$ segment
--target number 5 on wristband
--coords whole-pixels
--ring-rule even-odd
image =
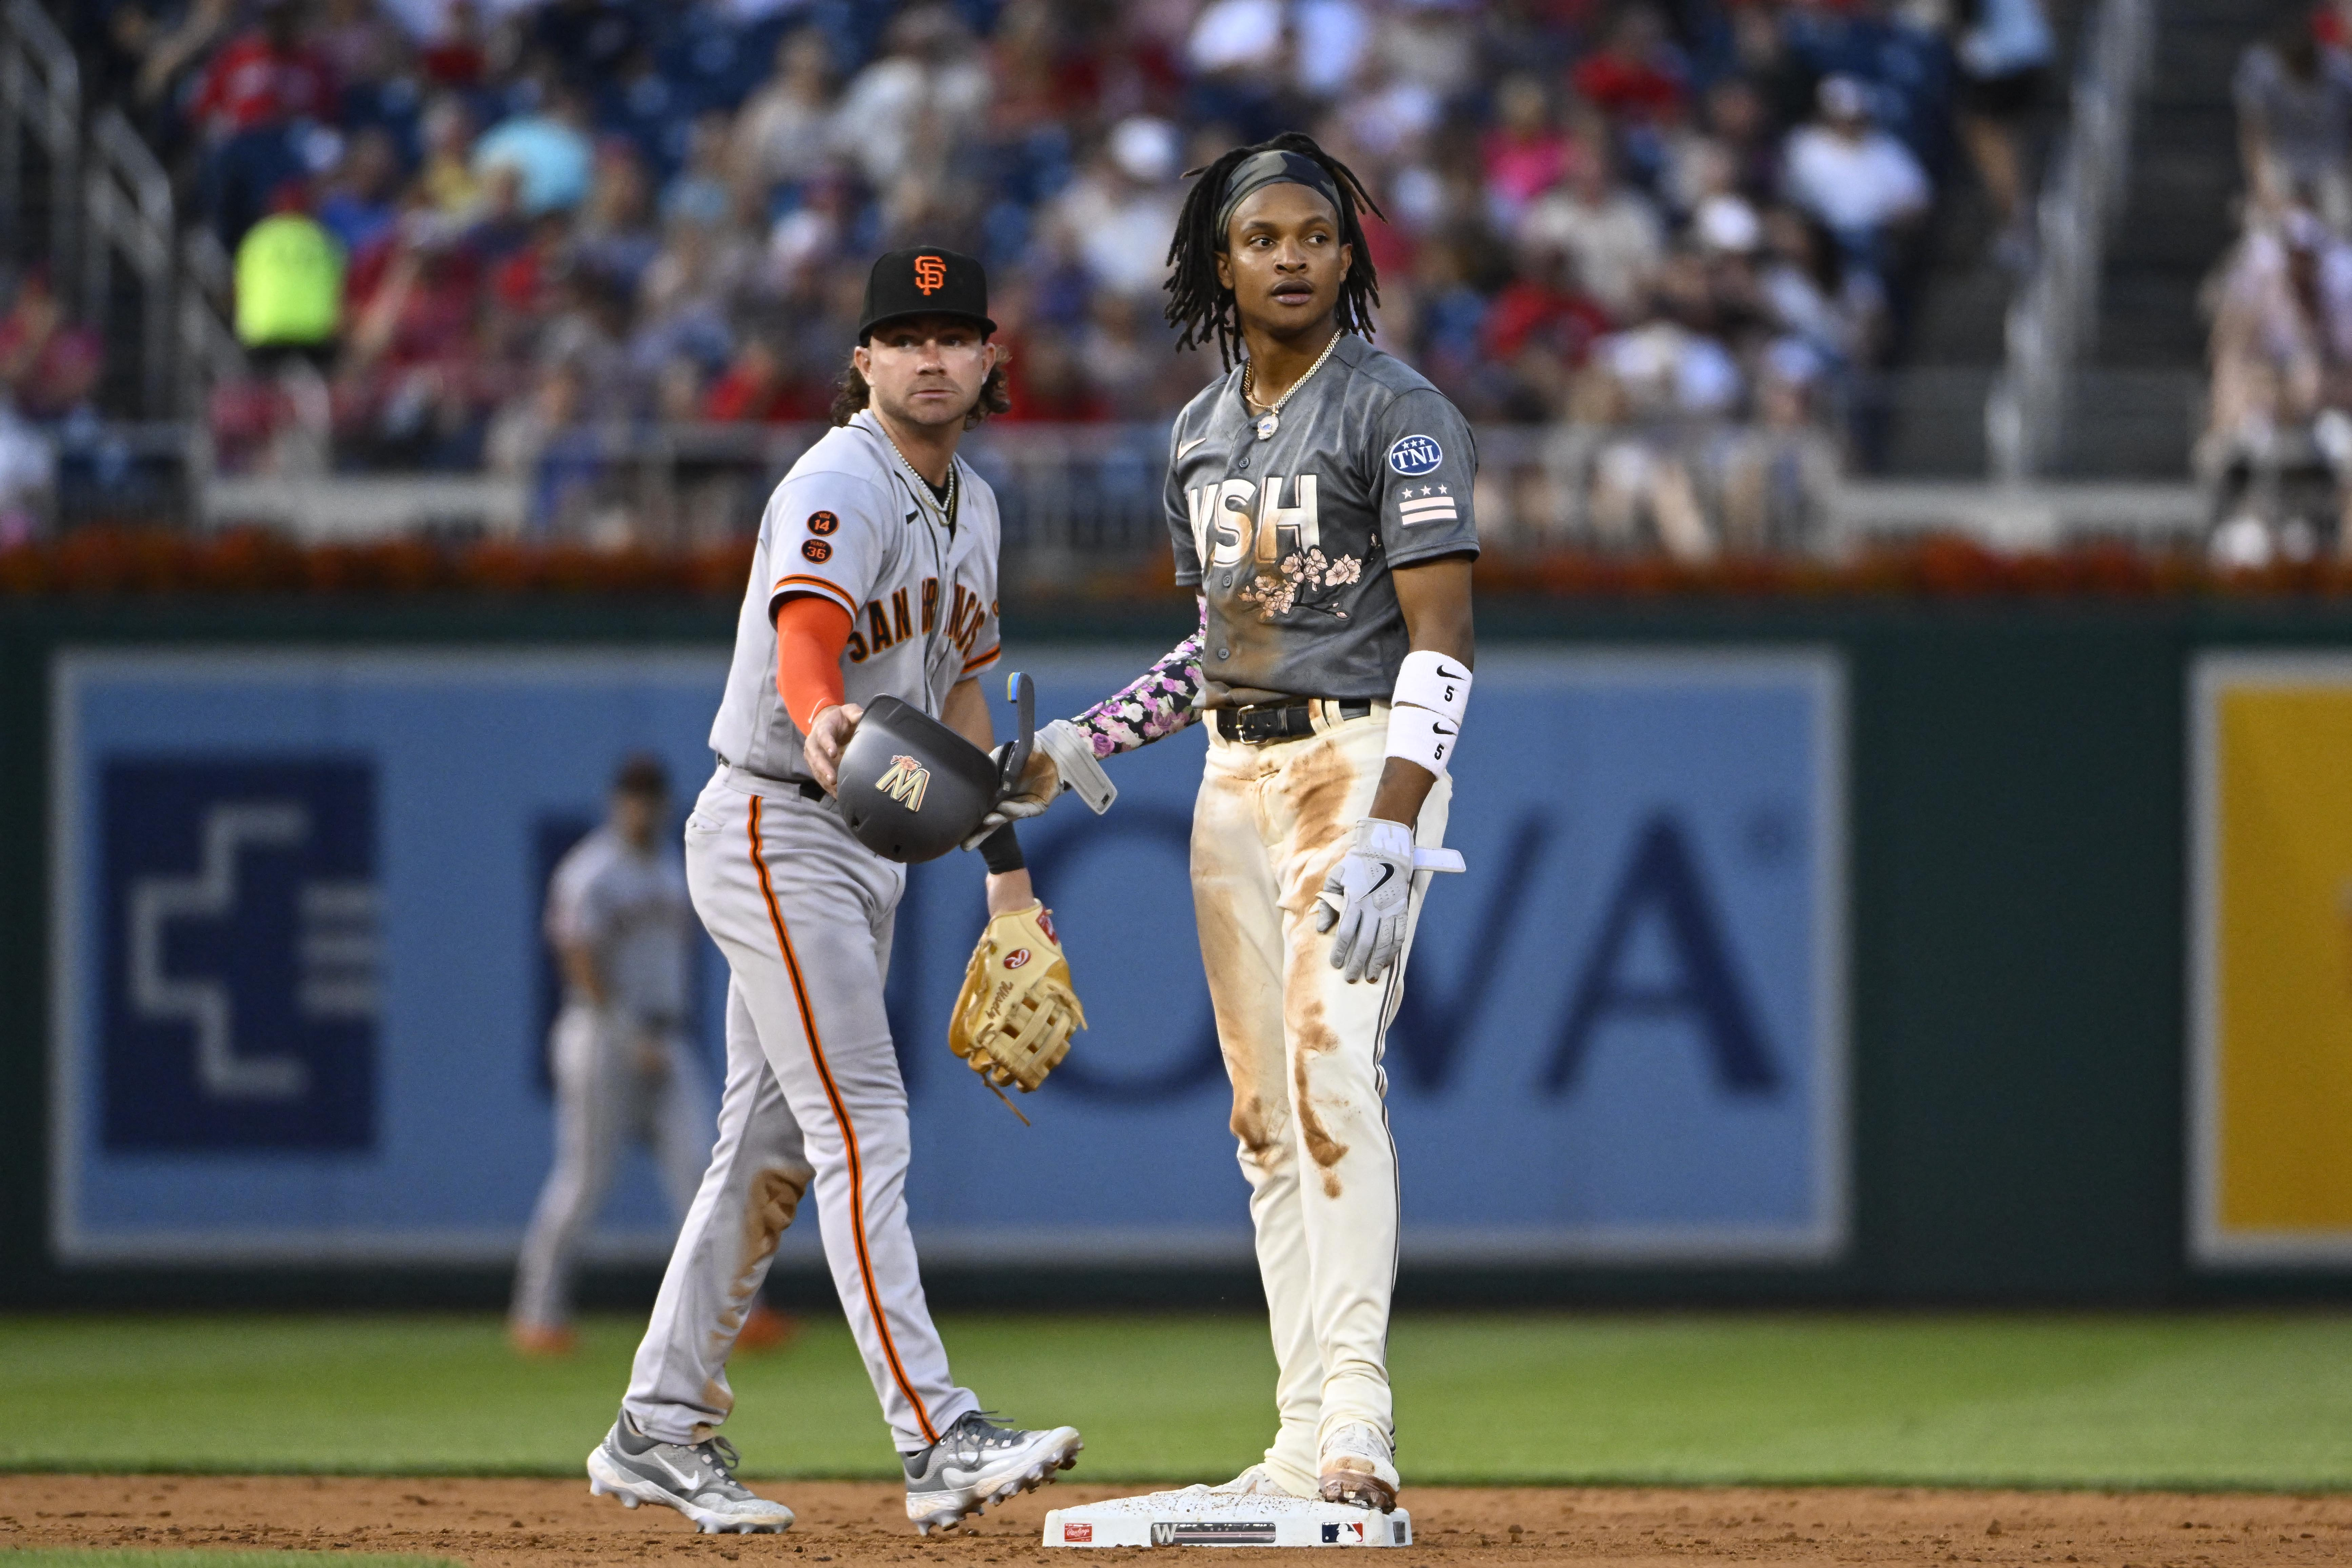
[[[1436,776],[1446,775],[1462,723],[1473,679],[1465,662],[1430,650],[1416,650],[1404,657],[1393,689],[1385,754],[1414,763]]]

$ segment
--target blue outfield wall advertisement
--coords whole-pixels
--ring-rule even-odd
[[[546,1035],[558,988],[540,932],[547,872],[598,815],[615,763],[640,749],[667,761],[681,816],[711,769],[705,740],[726,667],[715,650],[509,648],[65,651],[53,668],[52,1246],[63,1263],[488,1262],[512,1254],[551,1154]],[[1826,1264],[1847,1240],[1845,685],[1836,654],[1799,650],[1518,650],[1484,658],[1455,771],[1450,836],[1469,872],[1433,879],[1386,1057],[1410,1262]],[[899,913],[889,994],[916,1128],[909,1204],[925,1258],[943,1263],[1245,1261],[1250,1233],[1185,873],[1203,740],[1198,729],[1109,763],[1121,797],[1103,819],[1067,801],[1023,834],[1093,1024],[1018,1123],[945,1047],[945,1020],[982,917],[978,858],[961,854],[913,869]],[[1160,648],[1057,646],[1027,661],[1044,714],[1070,712],[1130,679]],[[613,1190],[592,1254],[658,1258],[670,1223],[648,1160],[635,1154]],[[696,1036],[717,1067],[725,964],[700,939]],[[814,1224],[787,1238],[787,1262],[814,1261]]]

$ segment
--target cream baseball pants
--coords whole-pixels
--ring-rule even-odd
[[[1402,991],[1404,956],[1381,979],[1348,984],[1329,963],[1330,938],[1315,930],[1314,907],[1325,877],[1344,852],[1353,823],[1369,813],[1385,762],[1387,705],[1364,718],[1340,721],[1332,703],[1315,703],[1316,733],[1261,746],[1226,741],[1211,731],[1190,849],[1196,919],[1223,1059],[1233,1088],[1232,1126],[1251,1198],[1255,1246],[1278,1368],[1279,1432],[1264,1462],[1290,1491],[1315,1494],[1321,1436],[1345,1424],[1365,1422],[1394,1439],[1385,1351],[1399,1231],[1399,1173],[1385,1109],[1384,1037]],[[1442,844],[1451,783],[1441,776],[1421,810],[1415,839],[1425,847]],[[1430,874],[1416,875],[1411,918],[1416,923]]]

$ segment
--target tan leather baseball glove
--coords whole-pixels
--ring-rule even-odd
[[[1085,1016],[1048,911],[1041,904],[995,916],[989,921],[973,953],[951,1018],[950,1047],[1001,1095],[1004,1086],[1016,1085],[1024,1092],[1035,1089],[1066,1054],[1074,1031],[1086,1027]]]

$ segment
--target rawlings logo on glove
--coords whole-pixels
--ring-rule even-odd
[[[1044,906],[1034,903],[1029,909],[997,915],[989,921],[973,952],[952,1015],[949,1045],[1002,1098],[1006,1085],[1033,1092],[1066,1055],[1073,1033],[1087,1026],[1083,1008],[1074,991],[1066,961]]]

